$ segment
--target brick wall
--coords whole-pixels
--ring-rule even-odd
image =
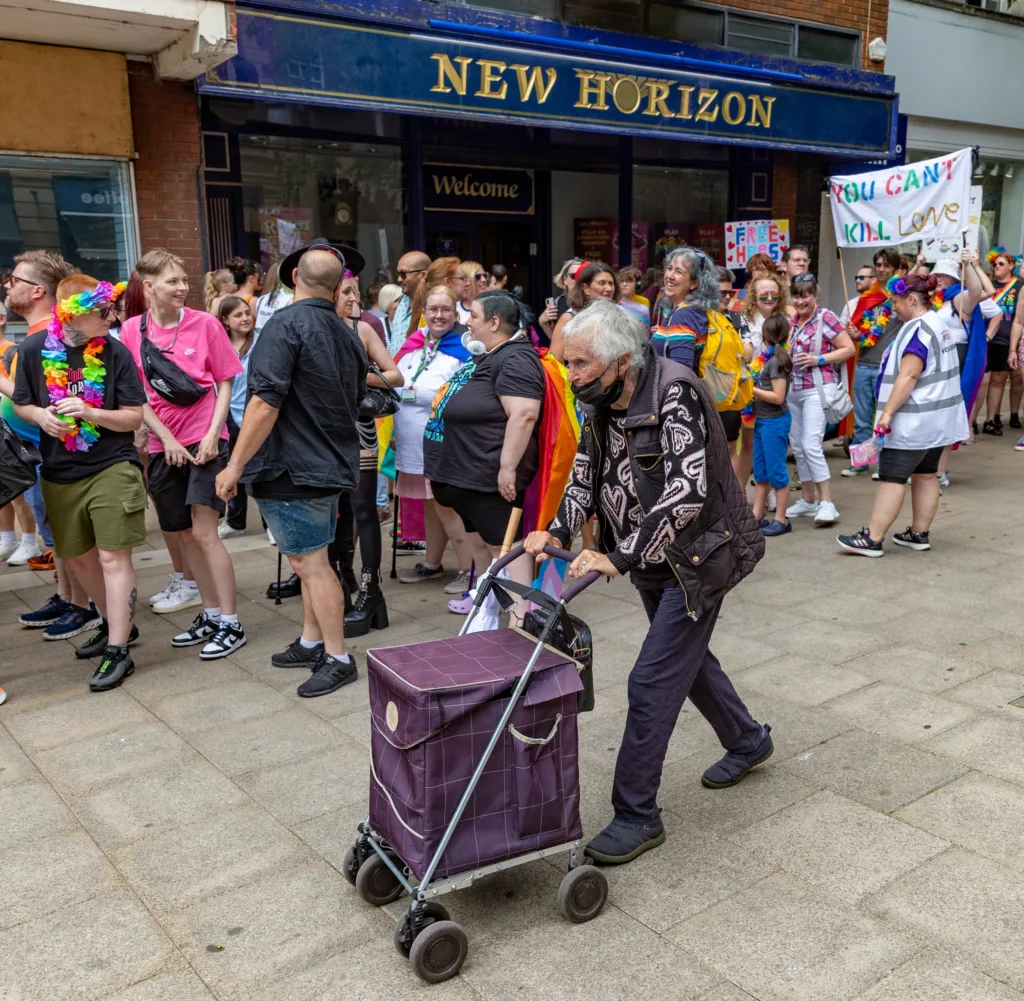
[[[137,158],[135,165],[142,253],[161,247],[185,259],[191,285],[189,305],[201,308],[203,267],[199,187],[200,153],[200,133],[198,100],[192,84],[157,80],[150,63],[130,62],[128,66],[132,124]]]

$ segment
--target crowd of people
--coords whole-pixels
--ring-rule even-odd
[[[269,268],[240,258],[204,277],[203,311],[190,306],[190,280],[183,260],[161,249],[143,255],[126,284],[97,281],[45,250],[22,253],[4,284],[7,307],[28,324],[23,342],[0,341],[0,404],[7,434],[38,450],[36,483],[0,511],[0,552],[9,565],[54,571],[57,592],[19,621],[51,641],[89,634],[74,656],[95,661],[91,691],[115,689],[135,670],[130,648],[140,637],[132,549],[144,544],[146,507],[151,500],[174,572],[148,603],[156,615],[195,609],[194,621],[170,640],[208,660],[228,657],[247,644],[227,538],[246,530],[253,500],[268,537],[292,570],[267,595],[302,597],[302,634],[270,660],[276,668],[306,670],[298,695],[322,697],[355,680],[359,670],[344,640],[389,627],[381,579],[384,525],[390,521],[395,555],[416,559],[398,578],[404,586],[442,580],[449,610],[465,614],[470,587],[509,540],[526,539],[528,553],[509,568],[512,578],[529,584],[546,544],[584,546],[568,574],[630,575],[650,620],[650,635],[631,676],[626,732],[614,783],[615,820],[587,848],[601,862],[626,861],[664,839],[655,800],[667,741],[684,698],[690,697],[716,730],[727,754],[703,776],[711,789],[732,785],[772,753],[770,727],[754,721],[708,647],[723,597],[762,557],[766,539],[791,533],[797,517],[828,527],[840,521],[825,449],[830,437],[851,449],[843,477],[868,473],[862,451],[873,446],[879,483],[869,526],[836,540],[849,553],[878,557],[911,483],[912,524],[891,538],[900,547],[926,551],[953,449],[1002,432],[1003,397],[1010,390],[1009,427],[1020,428],[1024,343],[1016,260],[1004,249],[929,266],[884,248],[856,271],[856,293],[837,314],[825,306],[806,246],[750,260],[743,285],[699,248],[680,246],[649,272],[573,258],[553,278],[557,293],[535,317],[506,286],[507,269],[410,250],[397,261],[395,280],[360,289],[365,260],[356,249],[317,239]],[[569,386],[576,425],[561,410]],[[520,622],[527,606],[517,600],[509,617]],[[568,433],[570,460],[555,469]],[[457,567],[443,566],[449,541]]]

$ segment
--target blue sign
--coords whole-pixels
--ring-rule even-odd
[[[666,68],[662,59],[655,66],[533,48],[525,35],[521,44],[499,44],[396,27],[378,27],[238,8],[238,55],[206,75],[200,89],[207,93],[435,115],[508,121],[520,124],[851,154],[888,156],[893,128],[894,98],[872,94],[838,91],[769,79],[759,80]]]

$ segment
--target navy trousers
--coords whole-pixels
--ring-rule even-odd
[[[712,726],[725,750],[746,753],[756,748],[764,737],[763,727],[754,720],[709,647],[722,602],[717,603],[695,622],[688,616],[682,588],[674,587],[661,590],[641,589],[639,593],[651,625],[628,681],[628,711],[624,734],[616,764],[612,800],[616,818],[635,824],[658,816],[657,798],[668,744],[683,704],[688,697]]]

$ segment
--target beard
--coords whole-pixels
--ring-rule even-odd
[[[81,331],[69,324],[64,324],[62,329],[64,342],[69,346],[78,347],[85,345],[96,336],[104,336],[102,335],[91,335]]]

